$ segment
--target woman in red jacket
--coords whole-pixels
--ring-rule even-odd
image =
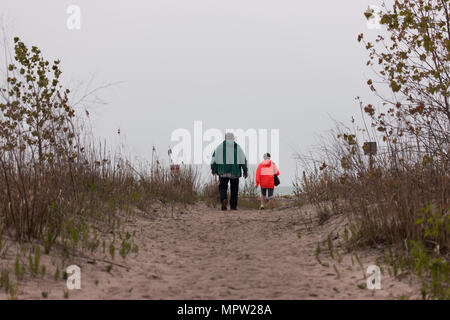
[[[269,201],[269,206],[272,210],[273,206],[274,180],[274,175],[280,175],[279,170],[275,163],[270,159],[271,157],[270,153],[266,153],[264,156],[264,160],[259,165],[256,172],[256,186],[260,185],[261,189],[261,205],[260,210],[264,210],[265,200],[268,199]]]

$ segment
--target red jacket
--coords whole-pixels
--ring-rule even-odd
[[[256,172],[256,186],[260,185],[262,189],[263,188],[270,188],[270,189],[274,188],[274,174],[278,175],[280,174],[278,168],[275,163],[274,163],[269,159],[262,161],[259,165]]]

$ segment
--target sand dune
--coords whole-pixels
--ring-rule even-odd
[[[224,212],[200,204],[184,209],[177,209],[173,212],[153,209],[151,214],[140,214],[129,223],[128,229],[136,231],[139,254],[131,254],[124,261],[120,256],[115,258],[112,270],[108,273],[105,267],[109,264],[98,256],[94,264],[92,259],[71,258],[66,264],[75,263],[81,267],[82,289],[70,291],[68,299],[396,299],[400,297],[419,298],[417,286],[409,283],[407,279],[392,278],[384,271],[381,290],[372,290],[360,288],[365,282],[363,270],[350,253],[344,256],[340,263],[323,253],[320,260],[329,263],[328,267],[319,264],[314,254],[318,242],[327,239],[329,233],[335,235],[344,221],[342,216],[335,217],[322,226],[308,223],[308,214],[313,210],[306,206],[300,210],[293,207],[286,207],[270,211],[241,210],[233,212]],[[43,291],[48,292],[48,299],[62,299],[66,286],[64,280],[54,281],[50,275],[41,279],[30,279],[22,281],[19,288],[18,299],[41,299]],[[358,252],[364,268],[375,263],[380,253],[375,250]],[[49,263],[52,258],[47,256],[43,259]],[[2,291],[1,298],[7,298]],[[337,268],[339,277],[333,266]]]

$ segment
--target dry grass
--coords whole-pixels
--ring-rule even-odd
[[[353,247],[382,246],[389,249],[389,254],[386,254],[385,261],[392,265],[396,274],[401,269],[415,270],[424,280],[423,287],[423,297],[448,299],[450,295],[449,269],[450,229],[450,185],[449,162],[447,157],[434,158],[419,148],[405,141],[390,145],[373,157],[371,165],[355,135],[334,132],[331,141],[324,142],[317,157],[301,159],[306,169],[298,183],[300,188],[310,203],[316,207],[320,217],[319,222],[326,221],[332,214],[346,214],[351,222],[351,242]]]
[[[45,266],[39,266],[41,252],[48,255],[55,247],[63,257],[68,257],[73,253],[87,250],[93,252],[103,245],[104,252],[109,235],[121,240],[117,251],[124,259],[135,247],[132,235],[128,234],[123,227],[123,220],[135,213],[136,208],[144,213],[151,203],[156,201],[172,207],[179,203],[186,204],[196,202],[199,174],[195,168],[188,166],[176,167],[165,165],[154,157],[152,163],[140,163],[137,170],[121,150],[115,152],[102,143],[97,143],[91,132],[71,105],[68,95],[70,91],[59,84],[60,69],[58,60],[51,64],[44,59],[39,49],[34,47],[30,50],[16,37],[14,61],[8,61],[8,77],[0,89],[0,255],[5,254],[8,245],[6,239],[17,242],[24,249],[17,255],[29,257],[29,268],[16,265],[16,283],[22,280],[26,270],[32,276],[45,271]],[[10,277],[7,268],[2,268],[0,284],[13,298],[17,290]],[[116,250],[114,241],[108,245],[112,258]]]

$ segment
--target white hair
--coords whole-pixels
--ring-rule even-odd
[[[230,140],[234,141],[235,139],[235,137],[233,133],[231,132],[227,132],[225,135],[225,140]]]

